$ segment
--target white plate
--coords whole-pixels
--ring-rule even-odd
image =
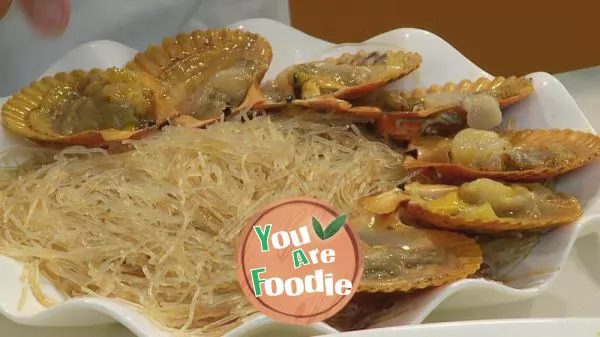
[[[546,236],[528,257],[507,275],[515,281],[505,285],[477,279],[462,280],[446,286],[419,293],[397,305],[389,316],[372,327],[378,327],[420,323],[437,307],[456,308],[505,303],[535,296],[548,287],[558,273],[582,228],[600,221],[599,166],[596,163],[562,178],[558,189],[578,197],[585,209],[584,216],[576,223],[559,229]],[[252,19],[231,25],[261,34],[271,42],[274,52],[274,59],[266,78],[271,78],[288,65],[361,49],[372,49],[401,48],[418,52],[423,56],[423,65],[420,71],[392,85],[399,88],[407,88],[475,78],[489,75],[466,58],[450,45],[434,34],[421,30],[408,28],[391,31],[375,37],[361,45],[351,44],[338,46],[316,39],[285,25],[265,19]],[[22,311],[16,309],[22,286],[19,280],[22,269],[20,264],[11,259],[0,257],[0,312],[12,320],[23,324],[43,326],[68,326],[98,324],[119,321],[140,336],[159,336],[167,334],[138,313],[132,306],[111,300],[92,298],[70,299],[48,310],[30,298]],[[557,79],[546,73],[529,74],[532,79],[536,90],[527,100],[510,108],[507,115],[516,121],[519,128],[568,128],[593,131],[582,112]],[[110,41],[96,41],[79,46],[55,63],[45,74],[75,69],[124,65],[136,51],[124,45]],[[5,148],[17,140],[6,136],[0,127],[0,149]],[[64,300],[49,283],[42,287],[60,301]],[[241,331],[246,332],[254,325],[245,325]]]
[[[334,337],[436,337],[442,336],[447,337],[504,337],[508,336],[515,337],[529,337],[533,336],[554,337],[597,337],[600,333],[600,318],[570,318],[568,319],[531,319],[509,320],[497,320],[462,322],[428,324],[417,326],[412,326],[376,329],[335,334],[329,336]]]

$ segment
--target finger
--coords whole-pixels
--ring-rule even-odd
[[[0,0],[0,19],[4,17],[8,11],[13,1],[14,0]]]
[[[54,36],[59,35],[66,29],[70,18],[70,0],[19,0],[20,3],[27,17],[35,29],[44,35]]]

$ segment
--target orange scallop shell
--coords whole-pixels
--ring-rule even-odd
[[[316,110],[329,111],[355,117],[366,120],[375,120],[382,115],[382,111],[378,107],[364,106],[352,106],[352,104],[347,101],[330,96],[323,96],[315,99],[299,100],[292,101],[292,105],[298,106],[309,109]]]
[[[449,82],[443,85],[433,85],[428,88],[418,88],[412,91],[402,92],[395,92],[406,100],[418,102],[424,98],[427,94],[453,92],[471,94],[485,92],[497,99],[501,108],[505,108],[521,101],[528,97],[534,90],[531,79],[526,77],[519,77],[511,76],[507,78],[503,77],[496,77],[492,79],[482,77],[474,81],[467,80],[463,80],[456,84],[453,82]],[[443,112],[460,108],[460,105],[453,104],[432,109],[411,111],[403,111],[407,118],[424,117]]]
[[[31,116],[49,99],[48,95],[61,86],[67,86],[81,88],[90,83],[93,79],[104,78],[111,78],[117,81],[140,81],[133,85],[142,85],[151,91],[153,108],[152,116],[158,126],[164,123],[175,111],[168,103],[160,99],[159,94],[162,89],[153,79],[145,74],[114,68],[105,70],[99,69],[93,69],[89,71],[79,70],[58,73],[53,76],[47,76],[32,83],[10,98],[2,107],[2,122],[4,127],[12,132],[16,133],[43,145],[53,146],[63,144],[71,145],[104,146],[118,143],[126,139],[138,139],[156,131],[157,127],[149,127],[136,130],[119,130],[115,129],[83,131],[69,136],[61,135],[51,129],[50,124],[51,116],[37,116],[34,121]]]
[[[160,46],[151,46],[146,50],[137,54],[132,61],[127,64],[127,68],[147,72],[159,80],[166,89],[164,93],[174,106],[178,107],[183,103],[212,75],[221,70],[227,69],[239,61],[246,60],[256,62],[252,70],[252,84],[248,89],[242,102],[237,106],[233,107],[231,116],[245,110],[250,109],[265,101],[260,89],[260,83],[269,67],[272,59],[272,48],[268,41],[260,35],[236,29],[211,29],[204,31],[197,31],[179,34],[173,38],[169,37],[163,40]],[[227,116],[222,115],[201,120],[187,114],[174,123],[194,127],[199,127],[211,124]]]
[[[443,113],[430,115],[432,116],[421,118],[408,118],[400,113],[383,113],[375,120],[375,129],[377,133],[386,136],[399,140],[408,140],[420,138],[427,134],[431,134],[452,135],[467,127],[466,115],[459,112],[447,112]]]
[[[531,79],[524,77],[510,77],[480,78],[475,81],[463,80],[457,84],[450,82],[443,85],[434,85],[428,88],[418,88],[412,91],[391,93],[398,95],[407,101],[418,102],[424,98],[427,94],[448,92],[471,93],[477,93],[486,92],[497,99],[501,108],[506,108],[523,100],[530,96],[534,89]],[[423,134],[423,125],[427,121],[422,119],[431,118],[440,114],[452,111],[462,115],[466,113],[460,104],[450,104],[433,109],[408,111],[395,111],[381,103],[377,103],[375,98],[375,103],[371,100],[362,103],[375,106],[386,112],[377,122],[377,128],[379,132],[400,139],[409,139],[418,137]],[[459,127],[466,127],[466,118]]]
[[[400,51],[372,52],[360,51],[354,54],[346,53],[338,57],[331,57],[319,62],[335,65],[346,64],[356,66],[370,67],[383,65],[388,66],[386,70],[373,79],[366,83],[353,86],[345,87],[330,94],[325,94],[309,98],[295,97],[290,104],[307,108],[332,111],[342,113],[347,113],[370,119],[381,114],[381,109],[374,107],[352,106],[346,99],[358,97],[378,89],[393,81],[406,76],[419,68],[423,58],[417,53]],[[301,65],[295,65],[287,68],[278,75],[275,81],[284,96],[296,97],[294,90],[295,84],[294,76],[296,67]],[[267,102],[261,107],[267,110],[276,110],[285,107],[285,102]]]
[[[422,62],[422,58],[420,54],[412,52],[400,51],[388,51],[384,52],[378,51],[368,53],[360,50],[357,54],[345,53],[338,57],[331,57],[324,60],[325,64],[340,65],[345,64],[353,66],[362,66],[370,68],[376,66],[385,65],[387,69],[383,73],[366,83],[354,86],[346,87],[335,92],[331,96],[338,98],[351,98],[358,97],[382,87],[392,81],[399,79],[408,75],[419,68]],[[296,98],[302,99],[300,96]]]
[[[443,248],[451,253],[456,258],[455,263],[444,265],[437,265],[431,268],[424,267],[416,269],[413,275],[401,277],[401,276],[387,278],[379,277],[369,278],[369,272],[368,268],[369,258],[369,247],[363,249],[365,256],[365,269],[360,285],[359,283],[358,292],[406,292],[444,285],[459,280],[464,279],[476,272],[479,268],[482,262],[482,253],[480,248],[474,240],[462,234],[436,230],[422,229],[412,228],[421,232],[435,245]],[[388,248],[385,246],[374,246],[383,249]]]
[[[450,179],[469,180],[479,178],[487,178],[506,181],[521,182],[532,182],[541,181],[561,175],[579,168],[592,162],[600,157],[600,136],[591,133],[566,129],[528,129],[505,131],[499,133],[501,137],[506,138],[515,146],[559,144],[566,147],[575,153],[577,159],[569,162],[565,165],[558,167],[542,167],[535,169],[516,171],[485,171],[450,163],[447,155],[450,148],[450,139],[440,137],[425,137],[412,141],[409,145],[409,149],[417,150],[417,159],[407,156],[404,162],[405,169],[424,168],[432,168],[439,172],[444,177]]]
[[[514,231],[536,231],[548,229],[571,223],[579,219],[582,214],[581,206],[577,199],[566,195],[556,193],[560,198],[561,207],[560,208],[563,212],[559,215],[554,214],[534,219],[506,218],[502,218],[491,220],[487,220],[475,219],[459,215],[455,216],[437,213],[427,208],[422,201],[412,200],[405,204],[407,213],[415,219],[438,228],[449,230],[468,231],[483,233],[496,233]]]
[[[355,66],[364,66],[371,67],[383,63],[387,66],[386,71],[375,79],[365,84],[345,88],[334,93],[334,97],[341,98],[351,98],[358,97],[382,87],[391,82],[407,76],[418,69],[422,62],[422,56],[414,52],[398,51],[376,52],[368,53],[364,51],[360,51],[356,54],[346,53],[338,57],[327,58],[326,61],[336,64],[347,64]]]
[[[395,212],[402,203],[407,202],[412,198],[403,191],[398,188],[395,188],[384,192],[372,194],[359,199],[358,204],[361,208],[371,213],[379,215],[389,214]]]

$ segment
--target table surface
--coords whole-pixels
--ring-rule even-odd
[[[546,292],[533,299],[505,305],[463,310],[434,311],[425,322],[438,322],[464,320],[504,318],[600,316],[600,263],[595,262],[600,255],[600,228],[591,228],[578,239],[564,268],[557,279]],[[600,131],[600,98],[600,66],[556,75],[575,99],[594,128]],[[79,328],[41,328],[20,326],[0,316],[0,331],[3,336],[20,337],[133,337],[134,335],[125,328],[119,325],[113,325]]]

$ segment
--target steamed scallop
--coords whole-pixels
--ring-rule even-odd
[[[259,35],[240,30],[224,29],[197,31],[187,34],[180,34],[173,38],[166,38],[160,46],[153,46],[137,55],[126,67],[149,73],[159,81],[165,88],[164,94],[177,109],[180,115],[173,123],[187,126],[198,127],[210,124],[223,118],[227,118],[252,108],[265,100],[258,86],[271,63],[272,51],[269,42]]]
[[[394,213],[385,216],[377,215],[363,215],[351,221],[363,244],[362,250],[364,255],[364,271],[358,292],[404,292],[442,285],[465,278],[477,271],[482,261],[481,251],[475,241],[461,234],[435,230],[421,229],[408,226],[402,223]]]
[[[582,214],[581,205],[575,197],[561,193],[557,193],[538,183],[522,184],[508,184],[485,178],[481,178],[458,186],[446,185],[431,185],[412,183],[405,186],[405,193],[410,199],[399,202],[413,218],[439,228],[455,230],[466,230],[478,232],[486,232],[525,231],[549,229],[576,221]]]
[[[368,53],[363,50],[355,54],[346,53],[336,58],[330,58],[323,60],[294,65],[281,72],[274,81],[268,82],[264,87],[270,102],[264,106],[268,109],[284,107],[286,101],[293,104],[310,108],[343,112],[372,118],[380,114],[380,109],[372,107],[354,107],[346,100],[350,98],[359,97],[407,75],[418,69],[422,60],[421,56],[416,53],[400,51],[374,52]]]
[[[155,80],[146,74],[124,69],[111,68],[106,70],[95,69],[90,71],[77,70],[69,73],[59,73],[54,76],[45,77],[22,90],[7,101],[2,108],[3,125],[11,131],[38,142],[77,144],[91,146],[101,146],[126,139],[140,137],[166,121],[175,111],[160,95],[162,88]]]
[[[405,168],[433,168],[447,177],[474,179],[480,177],[485,177],[509,181],[539,181],[558,176],[590,163],[600,157],[600,136],[581,131],[554,129],[541,129],[506,131],[498,132],[472,129],[468,128],[461,131],[452,138],[434,137],[425,137],[412,141],[409,146],[417,158],[407,158],[404,164]]]
[[[467,127],[485,130],[493,129],[502,123],[502,110],[528,97],[533,91],[533,85],[528,77],[507,77],[497,77],[493,79],[481,78],[475,81],[464,80],[457,84],[450,82],[442,86],[435,85],[425,89],[419,88],[409,92],[379,90],[352,103],[356,105],[377,107],[386,113],[376,122],[379,132],[401,139],[407,139],[416,138],[422,135],[448,135]]]

